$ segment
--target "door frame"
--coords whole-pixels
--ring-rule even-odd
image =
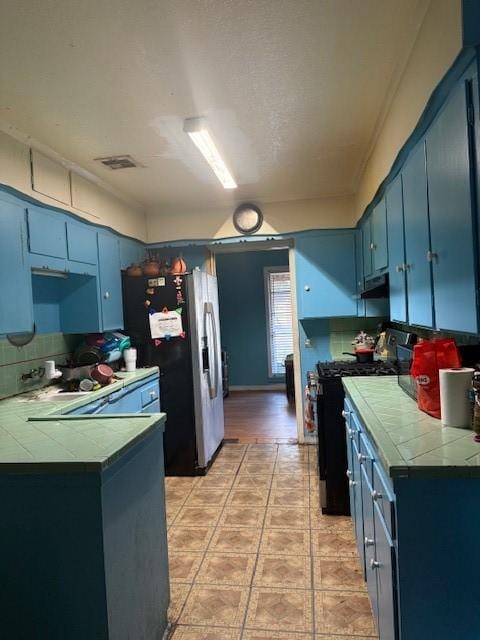
[[[207,247],[208,252],[205,267],[212,275],[216,275],[216,267],[215,254],[220,253],[245,252],[252,251],[266,251],[278,249],[288,249],[288,264],[291,281],[292,334],[293,338],[293,353],[295,388],[295,405],[298,443],[302,445],[305,441],[303,421],[303,392],[301,376],[300,347],[299,340],[298,319],[296,287],[295,252],[293,239],[277,240],[266,240],[261,242],[255,241],[246,242],[240,241],[210,246]]]

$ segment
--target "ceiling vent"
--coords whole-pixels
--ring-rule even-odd
[[[103,165],[112,170],[115,170],[131,168],[142,166],[134,160],[130,155],[117,155],[119,156],[114,156],[98,158],[95,158],[95,161],[101,162]]]

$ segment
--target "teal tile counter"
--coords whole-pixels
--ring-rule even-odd
[[[25,400],[25,396],[19,395],[0,401],[0,472],[57,471],[93,471],[106,468],[129,448],[144,438],[156,427],[165,422],[165,414],[129,414],[78,416],[65,414],[157,373],[158,368],[145,368],[132,373],[118,373],[119,380],[95,392],[88,393],[71,401],[55,401]]]
[[[474,442],[472,430],[443,427],[440,421],[419,410],[416,403],[398,386],[396,377],[372,377],[342,378],[343,385],[365,427],[377,448],[380,460],[390,477],[439,477],[464,478],[473,477],[480,478],[480,443]]]

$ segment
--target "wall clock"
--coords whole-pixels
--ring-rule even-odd
[[[233,223],[236,230],[240,233],[246,235],[256,233],[262,225],[263,221],[263,216],[259,207],[251,203],[243,203],[236,208],[233,214]]]

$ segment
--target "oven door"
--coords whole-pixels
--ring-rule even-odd
[[[321,382],[317,382],[316,423],[318,438],[318,454],[319,476],[319,487],[320,507],[323,511],[327,506],[326,479],[327,470],[326,445],[325,405],[324,386]]]

